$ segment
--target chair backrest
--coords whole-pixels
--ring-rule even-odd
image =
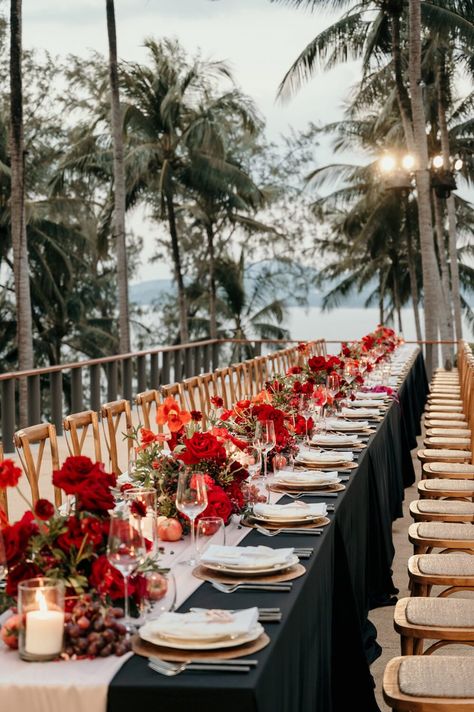
[[[64,434],[70,455],[78,456],[82,455],[87,435],[89,430],[92,434],[94,449],[94,457],[97,462],[102,462],[102,457],[98,413],[92,410],[90,410],[66,416],[63,422]]]
[[[160,402],[166,398],[171,396],[178,400],[180,406],[184,411],[187,407],[181,382],[168,385],[161,387],[160,392],[161,397]]]
[[[230,367],[224,367],[216,370],[214,374],[216,387],[218,394],[223,400],[225,409],[231,408],[233,404],[234,400],[232,393],[233,388],[232,381],[232,371]]]
[[[7,489],[0,488],[0,508],[3,512],[8,521],[8,506],[7,493]],[[0,463],[3,462],[4,458],[3,444],[0,441]]]
[[[140,422],[148,429],[152,429],[151,424],[151,419],[153,408],[156,412],[156,406],[161,401],[159,393],[155,388],[138,394],[135,399],[139,415]]]
[[[202,396],[207,406],[208,411],[212,405],[210,399],[215,396],[220,396],[216,383],[215,373],[206,373],[198,376],[198,378],[200,385]]]
[[[249,371],[247,363],[237,363],[232,366],[231,390],[233,401],[243,400],[246,397],[252,395],[252,388],[249,379]]]
[[[48,442],[50,451],[51,463],[51,477],[53,471],[59,469],[59,459],[55,425],[47,423],[40,424],[24,428],[16,432],[13,437],[14,444],[30,486],[33,504],[40,498],[39,487],[39,480],[43,463],[46,445]],[[54,492],[56,505],[59,506],[62,500],[60,489],[55,488]],[[37,452],[33,454],[32,445],[38,445]]]
[[[133,442],[130,438],[126,438],[126,455],[127,459],[123,470],[121,469],[119,461],[119,450],[117,442],[118,437],[123,438],[130,434],[133,426],[132,421],[130,402],[125,399],[105,403],[101,408],[102,425],[105,439],[109,455],[110,464],[114,473],[119,475],[128,468],[133,447]]]
[[[190,378],[184,379],[180,385],[186,405],[186,409],[190,411],[193,410],[202,410],[203,404],[203,397],[201,393],[201,383],[199,377],[195,376]]]

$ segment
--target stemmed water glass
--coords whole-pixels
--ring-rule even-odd
[[[340,388],[340,379],[337,373],[332,373],[327,376],[326,381],[326,388],[328,393],[333,400],[339,392]]]
[[[3,537],[0,529],[0,591],[4,587],[4,583],[8,573],[8,568],[6,556],[6,552]]]
[[[125,501],[118,505],[110,514],[110,523],[107,550],[108,561],[122,574],[124,581],[124,594],[125,624],[130,632],[131,625],[128,589],[129,579],[131,575],[146,557],[146,548],[141,529],[140,517],[133,515],[129,502]]]
[[[309,419],[313,416],[313,408],[309,398],[302,396],[300,400],[299,411],[303,417],[305,421],[305,444],[308,449],[310,445],[308,429],[308,423]]]
[[[208,504],[207,487],[205,481],[205,475],[199,472],[194,472],[191,470],[184,470],[179,474],[176,498],[176,508],[186,516],[190,520],[191,526],[191,557],[188,562],[191,565],[196,565],[196,560],[195,521],[198,515],[206,509]]]
[[[267,479],[268,469],[268,455],[271,450],[275,448],[276,444],[276,437],[274,423],[271,419],[257,422],[255,436],[255,443],[262,452],[264,460],[264,478]]]
[[[348,363],[345,367],[343,373],[344,378],[346,382],[347,382],[349,386],[349,390],[348,395],[350,396],[353,390],[352,388],[352,384],[358,374],[358,367],[353,363]]]

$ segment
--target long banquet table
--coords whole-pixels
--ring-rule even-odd
[[[302,562],[307,570],[306,575],[294,581],[291,593],[257,592],[237,592],[231,595],[221,594],[205,582],[188,598],[179,610],[185,611],[192,607],[241,608],[251,605],[280,607],[283,613],[282,623],[264,625],[272,641],[265,649],[255,655],[259,666],[246,675],[219,673],[188,673],[170,679],[149,670],[145,657],[133,656],[124,665],[109,684],[107,712],[129,712],[134,709],[159,709],[168,712],[206,712],[221,708],[227,712],[337,712],[358,709],[368,712],[378,710],[369,664],[377,655],[376,631],[367,620],[369,608],[386,604],[395,593],[391,572],[393,554],[392,521],[400,516],[405,487],[415,482],[410,450],[416,446],[416,438],[428,388],[423,359],[419,351],[392,404],[359,457],[357,469],[353,470],[345,490],[335,500],[335,511],[322,536],[279,536],[272,541],[272,546],[314,546],[313,557]],[[251,530],[244,540],[246,545],[268,545],[269,539]],[[311,501],[325,500],[324,495]]]

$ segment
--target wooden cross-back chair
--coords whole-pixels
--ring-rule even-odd
[[[280,371],[280,357],[278,352],[274,352],[264,357],[265,359],[265,372],[266,376],[265,381],[277,375]]]
[[[159,393],[156,389],[151,389],[138,394],[135,399],[140,423],[147,429],[152,429],[151,419],[153,408],[155,411],[155,418],[156,416],[156,408],[161,399]]]
[[[223,400],[225,408],[231,408],[234,401],[232,394],[232,371],[230,367],[224,367],[216,370],[214,374],[216,387],[219,395]]]
[[[181,383],[174,383],[166,386],[162,386],[160,390],[160,398],[158,403],[162,402],[165,398],[169,397],[173,397],[179,402],[181,409],[186,409],[186,403]]]
[[[7,490],[0,487],[0,508],[3,512],[8,522],[8,509]],[[0,441],[0,463],[2,463],[4,459],[4,454],[3,445]]]
[[[194,376],[183,380],[180,385],[187,410],[202,411],[204,406],[205,406],[201,392],[201,384],[198,376]]]
[[[43,423],[18,430],[13,437],[14,444],[31,490],[33,505],[40,498],[39,487],[39,481],[46,445],[48,442],[50,452],[51,462],[51,478],[53,470],[59,470],[59,459],[57,439],[55,426],[48,423]],[[54,488],[54,495],[56,507],[60,505],[62,500],[60,489]],[[32,446],[38,445],[37,453],[33,453]]]
[[[125,399],[105,403],[101,408],[101,419],[104,436],[109,455],[109,461],[113,471],[117,475],[119,475],[128,468],[133,448],[133,442],[128,436],[126,439],[126,448],[127,458],[125,467],[122,471],[119,461],[119,452],[117,442],[118,437],[122,439],[131,433],[133,426],[131,412],[130,402]]]
[[[97,412],[90,410],[66,416],[63,422],[64,433],[69,453],[75,456],[79,456],[83,454],[84,446],[88,432],[92,433],[95,462],[102,462],[102,451],[100,439],[99,420]]]
[[[215,373],[204,373],[206,374],[201,374],[197,377],[199,381],[202,395],[208,405],[208,409],[210,409],[212,405],[211,402],[211,398],[215,396],[221,396],[216,384]]]
[[[252,394],[252,388],[249,379],[248,365],[244,362],[235,364],[231,367],[232,373],[231,385],[233,401],[239,401],[251,396]]]

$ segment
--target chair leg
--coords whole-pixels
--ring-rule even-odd
[[[423,653],[423,643],[424,643],[423,639],[416,639],[414,640],[413,653],[415,655],[422,655]]]
[[[401,655],[414,655],[414,638],[401,635]]]

